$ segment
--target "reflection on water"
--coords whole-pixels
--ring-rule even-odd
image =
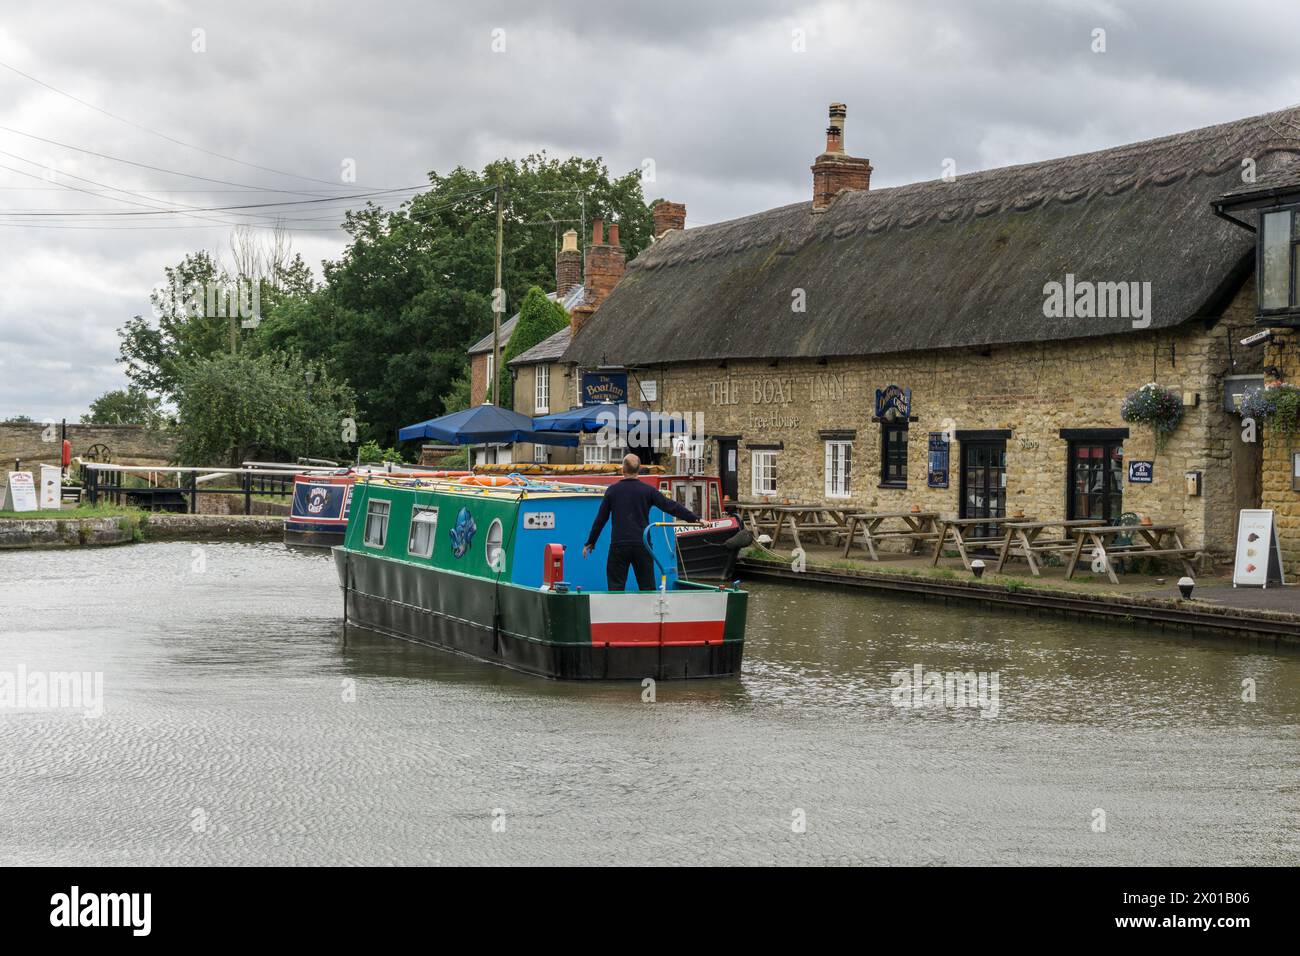
[[[1297,730],[1300,726],[1300,655],[1234,643],[782,585],[754,585],[744,674],[737,679],[659,684],[649,704],[639,683],[552,683],[340,625],[341,601],[328,555],[284,551],[279,545],[159,543],[118,549],[0,554],[0,671],[103,671],[105,716],[95,721],[61,710],[0,714],[0,863],[824,863],[1295,863],[1300,860]],[[998,673],[999,708],[992,720],[975,708],[897,708],[890,676],[918,665],[925,671]],[[1106,833],[1092,832],[1094,809],[1106,811]],[[1240,700],[1245,679],[1256,682],[1256,702]],[[802,811],[806,833],[791,828]]]

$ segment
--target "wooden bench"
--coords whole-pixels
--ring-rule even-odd
[[[1067,568],[1066,579],[1072,578],[1086,547],[1090,542],[1093,565],[1100,564],[1099,572],[1104,572],[1112,583],[1120,583],[1113,567],[1113,557],[1175,557],[1179,559],[1187,576],[1195,578],[1195,571],[1191,562],[1201,551],[1183,546],[1177,525],[1167,524],[1138,525],[1097,526],[1080,529],[1077,542]],[[1114,540],[1122,535],[1132,535],[1129,544],[1116,544]]]

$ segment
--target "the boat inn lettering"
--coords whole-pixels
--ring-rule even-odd
[[[803,390],[809,402],[843,402],[849,395],[846,373],[818,373],[810,376],[802,387],[798,378],[791,376],[763,376],[741,381],[731,379],[709,382],[707,386],[710,404],[715,406],[738,405],[744,400],[756,405],[782,405],[794,403],[798,398],[798,392]]]

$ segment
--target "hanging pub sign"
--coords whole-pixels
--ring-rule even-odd
[[[1154,461],[1149,460],[1129,460],[1128,465],[1128,479],[1130,483],[1139,483],[1150,484],[1153,480]]]
[[[617,404],[625,403],[627,399],[627,372],[588,372],[583,374],[581,386],[583,405],[592,405],[610,402]]]
[[[877,389],[875,395],[875,418],[880,419],[898,419],[907,420],[910,415],[910,407],[911,395],[910,388],[905,389],[891,383],[883,389]]]
[[[928,436],[928,469],[927,486],[933,488],[949,488],[949,454],[950,444],[944,432],[930,432]]]

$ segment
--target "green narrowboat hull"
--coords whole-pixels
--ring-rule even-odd
[[[337,547],[332,550],[345,599],[345,622],[384,634],[451,651],[527,673],[557,679],[661,680],[732,676],[739,672],[743,654],[747,593],[702,587],[692,596],[690,587],[663,595],[653,591],[638,595],[540,590]],[[648,611],[639,623],[602,622],[606,603],[615,601],[618,613],[626,609],[629,601]],[[682,604],[707,601],[713,608],[694,615],[713,619],[700,622],[672,621]],[[658,627],[654,622],[656,601],[663,601]],[[593,627],[593,600],[598,611]]]

